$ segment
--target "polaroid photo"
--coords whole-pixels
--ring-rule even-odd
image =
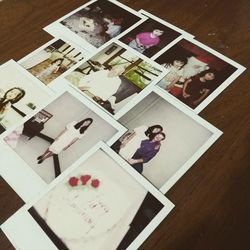
[[[60,76],[62,75],[73,66],[87,57],[89,53],[78,46],[73,44],[72,43],[60,38],[55,38],[50,41],[37,49],[31,53],[20,60],[18,62],[21,66],[38,79],[46,85],[48,85]]]
[[[65,77],[67,84],[69,84],[82,94],[87,97],[96,104],[115,118],[118,119],[126,110],[130,109],[133,104],[134,99],[142,98],[145,91],[148,92],[147,88],[159,82],[169,71],[165,68],[141,55],[132,49],[118,41],[115,43],[111,43],[105,48],[101,50],[94,56],[90,58],[83,63],[77,64]],[[62,84],[62,81],[57,84]]]
[[[128,29],[132,28],[142,19],[147,19],[142,15],[141,15],[136,11],[122,4],[115,0],[94,0],[96,1],[91,1],[77,9],[64,16],[58,20],[44,28],[44,30],[54,36],[63,35],[70,38],[75,41],[78,45],[83,47],[90,51],[96,51],[96,49],[101,47],[114,38],[121,34]]]
[[[110,146],[128,130],[107,114],[68,86],[69,90],[56,96],[52,102],[45,106],[32,117],[23,123],[3,138],[0,149],[3,153],[0,160],[1,170],[2,176],[23,200],[27,202],[68,168],[91,148],[99,142],[104,141]]]
[[[29,204],[25,206],[0,227],[15,247],[21,250],[31,249],[42,250],[65,250],[92,249],[90,250],[107,249],[138,249],[139,247],[170,212],[174,206],[168,199],[134,170],[122,159],[116,154],[104,143],[99,143],[99,145],[91,150],[73,166],[71,172],[61,176],[53,183],[38,197]]]
[[[13,60],[10,60],[0,66],[0,133],[2,137],[6,131],[10,129],[19,122],[23,120],[27,116],[35,112],[35,110],[44,104],[48,100],[52,98],[53,92],[45,87],[42,83],[32,76],[21,67]]]
[[[168,69],[169,73],[157,84],[162,91],[168,93],[177,98],[180,103],[184,104],[196,113],[198,113],[202,110],[230,84],[239,76],[242,74],[245,69],[243,66],[226,57],[214,50],[195,40],[186,38],[181,40],[169,49],[163,52],[155,61]]]
[[[140,53],[150,58],[154,59],[164,48],[168,48],[180,40],[182,36],[193,38],[194,36],[159,18],[143,10],[141,10],[138,12],[148,18],[139,24],[132,30],[124,34],[119,40]]]
[[[185,107],[172,97],[164,94],[161,90],[155,88],[150,94],[146,96],[140,101],[128,112],[118,120],[124,126],[129,130],[118,140],[110,147],[131,165],[135,170],[141,174],[163,193],[167,192],[205,152],[220,136],[223,133],[197,115],[192,111]]]

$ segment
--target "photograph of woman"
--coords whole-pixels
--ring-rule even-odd
[[[97,111],[93,110],[86,104],[69,92],[65,92],[55,99],[49,104],[20,126],[12,131],[3,138],[5,142],[22,160],[43,180],[48,184],[52,181],[81,157],[100,141],[107,143],[109,142],[115,136],[120,137],[126,130],[118,122],[110,119],[108,114]],[[22,168],[22,163],[20,166],[15,163],[14,167]]]
[[[148,87],[153,82],[158,82],[159,76],[163,73],[164,69],[157,64],[156,65],[151,61],[144,60],[133,51],[132,52],[121,46],[116,43],[112,43],[74,70],[64,77],[65,79],[84,94],[90,98],[104,109],[113,115],[115,115],[137,96],[143,89]]]
[[[148,57],[152,57],[160,51],[170,43],[182,34],[173,29],[153,19],[149,18],[144,22],[125,35],[120,39],[121,41],[137,51],[142,54]]]
[[[18,64],[12,60],[11,60],[1,65],[0,70],[0,130],[0,134],[4,133],[7,130],[16,124],[24,118],[49,99],[51,95],[51,91],[46,89],[37,79],[32,76]]]
[[[76,46],[64,41],[65,40],[53,38],[54,39],[45,44],[20,60],[19,63],[22,67],[28,71],[46,85],[50,84],[53,81],[73,66],[80,61],[84,59],[87,53],[83,50],[75,47]]]
[[[185,66],[187,62],[187,58],[185,57],[180,56],[178,57],[174,57],[176,58],[169,62],[167,62],[162,64],[162,66],[169,70],[169,72],[158,84],[160,87],[170,92],[175,85],[178,91],[179,88],[179,86],[178,82],[182,82],[183,80],[183,70],[184,64]]]
[[[25,91],[21,88],[17,87],[14,87],[6,91],[2,97],[0,97],[0,122],[4,117],[5,115],[11,107],[11,105],[12,105],[20,101],[25,95]]]
[[[209,94],[211,90],[211,83],[216,77],[216,72],[212,70],[208,70],[201,73],[197,76],[191,78],[185,81],[183,87],[183,91],[181,99],[184,103],[193,108],[194,108],[200,104]],[[175,94],[174,89],[172,92],[173,96]]]
[[[152,92],[148,95],[122,117],[118,121],[129,130],[115,142],[111,147],[115,152],[130,164],[136,171],[142,175],[158,188],[163,187],[200,149],[212,136],[212,132],[193,118],[177,107],[160,95],[161,91],[157,90],[158,93]],[[172,98],[167,97],[171,100]],[[150,126],[145,125],[150,124]]]
[[[99,0],[91,4],[67,17],[60,22],[60,24],[67,28],[66,32],[70,35],[69,31],[74,33],[88,44],[90,44],[96,48],[99,48],[111,39],[116,37],[125,30],[132,26],[141,19],[140,17],[135,14],[131,11],[126,10],[119,6],[114,3],[106,1]]]
[[[60,68],[61,64],[62,66],[63,58],[58,58],[51,62],[52,63],[48,65],[48,67],[43,70],[36,75],[36,77],[40,79],[40,80],[44,80],[42,79],[49,76],[49,75],[57,73]]]
[[[37,160],[38,160],[38,164],[40,164],[46,159],[56,154],[57,155],[66,150],[72,145],[83,137],[85,134],[90,125],[94,122],[92,118],[87,118],[79,122],[74,122],[74,121],[66,125],[65,129],[57,136],[55,140],[50,146],[44,153],[44,154],[38,157]]]
[[[155,125],[148,127],[144,125],[139,127],[138,127],[127,133],[123,136],[114,144],[112,145],[112,149],[115,151],[133,166],[138,172],[142,173],[143,169],[143,163],[149,162],[160,150],[160,141],[164,140],[166,135],[162,132],[163,130],[162,125]]]
[[[161,40],[160,41],[160,36],[162,36],[164,32],[163,30],[157,29],[152,30],[154,31],[149,32],[145,32],[137,34],[134,40],[131,41],[128,45],[132,48],[143,54],[146,50],[159,44]]]
[[[164,53],[159,56],[155,61],[160,64],[168,68],[170,72],[157,84],[158,86],[177,98],[191,108],[195,109],[214,91],[228,78],[236,71],[236,68],[225,61],[187,40],[183,39],[176,44]]]
[[[165,138],[166,137],[164,133],[162,132],[157,134],[153,134],[147,139],[142,141],[140,146],[136,151],[134,155],[133,155],[131,159],[128,159],[128,163],[140,173],[144,172],[143,171],[143,164],[146,163],[147,163],[156,156],[156,154],[160,151],[161,143]]]

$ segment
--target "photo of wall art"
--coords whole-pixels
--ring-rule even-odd
[[[39,82],[29,76],[26,71],[21,68],[18,64],[11,60],[0,67],[0,127],[0,134],[4,132],[23,119],[23,118],[31,113],[45,102],[50,98],[52,93],[41,86]]]
[[[98,48],[113,38],[117,37],[121,33],[129,28],[142,19],[141,18],[140,15],[135,11],[125,6],[117,1],[107,0],[98,0],[91,3],[88,3],[81,8],[68,14],[57,21],[46,27],[45,30],[54,35],[59,32],[64,35],[76,37],[75,41],[79,40],[78,44],[81,45],[80,41],[82,41],[86,44],[94,48]]]
[[[148,19],[128,33],[123,36],[120,40],[121,41],[137,51],[143,54],[148,57],[152,57],[172,42],[177,38],[182,35],[179,31],[162,23],[151,18]]]
[[[113,122],[107,121],[99,114],[92,110],[68,92],[65,92],[48,105],[41,110],[30,119],[10,133],[4,139],[5,143],[11,148],[13,152],[31,168],[45,183],[49,183],[69,167],[94,145],[100,141],[109,141],[112,137],[116,135],[121,126]],[[15,166],[22,167],[16,162]]]
[[[220,131],[196,115],[191,111],[187,112],[187,109],[179,109],[168,100],[159,95],[162,92],[159,90],[148,95],[118,121],[130,130],[126,133],[112,146],[113,150],[126,160],[136,171],[140,173],[164,193],[189,169],[192,165],[218,138],[221,134]]]
[[[165,67],[170,71],[157,85],[169,93],[177,98],[183,103],[198,112],[208,104],[212,100],[227,86],[244,71],[244,67],[221,55],[217,52],[211,50],[200,43],[193,40],[189,40],[183,39],[176,44],[161,55],[155,61]]]
[[[83,53],[72,45],[69,44],[60,39],[53,39],[53,40],[25,57],[18,62],[20,65],[41,81],[46,85],[47,85],[65,72],[85,57]]]
[[[159,77],[163,72],[159,65],[157,69],[157,64],[150,63],[142,59],[129,50],[126,49],[115,43],[111,44],[89,60],[81,65],[65,77],[68,81],[82,92],[109,112],[114,115],[133,99],[145,88],[154,82],[158,81]]]

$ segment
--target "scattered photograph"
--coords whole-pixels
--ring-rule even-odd
[[[74,250],[87,249],[126,249],[134,240],[148,225],[164,207],[164,204],[160,201],[135,179],[129,174],[116,162],[102,150],[98,150],[75,170],[29,209],[29,212],[59,250],[70,249]]]
[[[205,151],[220,135],[220,131],[215,128],[211,125],[200,118],[191,111],[188,114],[184,109],[180,109],[158,94],[162,91],[158,91],[159,93],[153,92],[147,96],[119,120],[121,124],[128,128],[129,131],[124,134],[119,140],[112,145],[112,149],[128,162],[134,169],[148,179],[155,186],[165,192],[179,179],[179,174],[183,175],[188,169]]]
[[[161,55],[155,61],[169,70],[169,72],[157,85],[169,93],[177,98],[183,103],[195,110],[209,97],[209,102],[224,89],[229,83],[233,81],[232,77],[234,74],[234,79],[242,73],[242,66],[224,57],[224,58],[217,52],[210,52],[209,48],[204,48],[197,42],[196,42],[183,39],[176,44]]]
[[[120,37],[120,41],[121,41],[138,52],[148,57],[152,57],[177,38],[182,34],[174,29],[169,27],[162,23],[153,19],[149,18],[144,22],[128,33],[121,38]]]
[[[46,85],[47,85],[65,72],[78,62],[84,59],[84,54],[80,50],[60,39],[53,39],[53,40],[25,57],[18,62],[22,67],[28,71]]]
[[[116,1],[99,0],[95,2],[82,8],[76,12],[75,11],[64,19],[60,21],[60,25],[61,24],[72,32],[76,34],[88,43],[97,48],[103,45],[111,39],[116,37],[124,31],[136,23],[141,20],[141,17],[127,7],[126,8],[121,4]]]
[[[69,82],[94,101],[110,113],[114,115],[122,108],[142,91],[146,87],[154,81],[156,81],[163,72],[160,66],[158,68],[152,64],[147,62],[128,50],[115,43],[111,44],[89,60],[81,65],[65,77]]]
[[[4,132],[16,124],[23,119],[23,118],[31,113],[45,102],[51,98],[51,92],[44,89],[43,86],[40,86],[40,82],[38,82],[27,74],[18,64],[11,60],[0,67],[0,127],[0,134]]]
[[[117,124],[112,124],[104,119],[104,118],[84,104],[68,92],[65,92],[27,121],[13,131],[4,138],[4,142],[36,173],[45,183],[49,183],[70,166],[99,141],[107,141],[117,134],[119,126],[114,126]],[[15,166],[19,164],[16,162]]]

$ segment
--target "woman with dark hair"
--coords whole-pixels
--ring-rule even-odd
[[[155,157],[158,152],[159,152],[161,145],[161,141],[165,140],[166,135],[162,132],[155,134],[151,134],[148,139],[142,141],[140,146],[136,151],[134,155],[129,159],[127,160],[130,165],[134,168],[140,173],[144,172],[143,171],[143,164],[148,162]]]
[[[181,100],[186,104],[192,108],[196,107],[208,96],[211,91],[211,84],[215,78],[216,77],[216,73],[215,71],[210,69],[202,72],[197,76],[191,78],[185,81],[183,88],[183,90]]]
[[[47,68],[43,69],[40,73],[36,74],[36,77],[40,79],[47,77],[52,74],[53,74],[57,73],[60,68],[60,66],[61,66],[64,59],[63,58],[60,58],[56,59],[49,64]]]
[[[136,35],[135,39],[134,39],[127,45],[139,52],[143,54],[146,50],[150,48],[158,45],[161,41],[160,36],[164,35],[164,31],[159,29],[155,29],[150,32],[143,32]]]
[[[178,84],[179,81],[181,81],[183,74],[183,68],[187,63],[187,57],[183,56],[176,56],[173,60],[169,62],[165,62],[165,63],[161,65],[163,66],[170,71],[169,72],[157,85],[164,89],[165,90],[169,91],[173,88],[178,88],[179,86],[179,88],[182,93],[182,87],[180,88],[180,86]],[[182,83],[181,83],[182,85],[184,84]]]
[[[25,92],[22,88],[16,87],[9,89],[4,95],[1,99],[0,97],[0,120],[3,118],[7,111],[11,106],[12,105],[18,102],[25,96]]]
[[[44,154],[40,156],[37,158],[38,162],[38,164],[40,164],[46,159],[56,154],[58,154],[66,150],[73,144],[84,136],[86,131],[93,122],[93,118],[88,118],[76,123],[78,122],[72,122],[66,125],[66,128],[58,135],[54,141],[50,146],[44,153]]]
[[[120,142],[119,149],[117,150],[113,149],[122,156],[126,160],[131,158],[139,147],[142,141],[149,138],[151,136],[156,134],[160,132],[162,132],[163,129],[161,125],[154,125],[149,127],[144,125],[136,128],[134,130],[127,133],[121,138],[119,142]]]

